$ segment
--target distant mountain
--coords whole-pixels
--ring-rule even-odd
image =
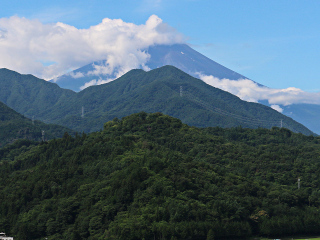
[[[1,102],[0,103],[0,148],[9,143],[11,143],[19,139],[25,139],[37,141],[42,141],[42,131],[44,131],[44,139],[47,140],[55,138],[61,138],[65,132],[73,133],[75,131],[57,125],[49,124],[45,124],[39,121],[33,121],[16,112]]]
[[[312,104],[293,104],[291,105],[286,106],[280,105],[280,107],[285,110],[283,110],[283,114],[292,118],[307,127],[313,131],[318,134],[320,134],[320,127],[319,123],[320,115],[320,105]]]
[[[309,135],[313,133],[302,125],[270,108],[260,104],[246,102],[229,93],[208,85],[202,81],[191,76],[172,66],[166,66],[147,72],[140,70],[132,70],[118,79],[107,84],[90,87],[78,93],[59,88],[56,84],[50,83],[28,75],[23,75],[7,70],[0,70],[0,84],[4,83],[6,91],[2,91],[0,87],[0,100],[29,117],[35,115],[36,118],[49,123],[54,123],[68,127],[81,132],[90,132],[100,130],[104,123],[115,118],[120,118],[130,114],[142,111],[149,112],[161,112],[180,119],[185,123],[193,126],[202,127],[216,126],[225,127],[232,127],[239,126],[251,128],[256,128],[260,127],[267,128],[283,126],[295,132],[300,132]],[[46,97],[41,91],[46,92],[48,96]],[[17,98],[21,101],[12,101]]]
[[[212,75],[220,79],[225,78],[232,80],[245,79],[246,77],[227,68],[212,60],[201,54],[185,44],[175,44],[173,45],[158,45],[150,47],[147,52],[151,55],[149,60],[146,64],[149,68],[153,69],[161,67],[167,65],[172,65],[194,77],[198,77],[197,73],[201,73],[207,75]]]
[[[320,134],[320,127],[319,123],[320,115],[320,105],[312,104],[293,104],[289,105],[279,105],[280,108],[283,109],[282,114],[283,114],[291,118],[307,127],[309,129],[318,134]],[[267,102],[269,101],[263,100],[265,101],[260,101],[258,102],[262,104],[269,107],[272,105]]]
[[[151,56],[149,60],[145,65],[151,69],[155,69],[167,65],[171,65],[176,67],[192,76],[197,77],[197,73],[200,73],[208,75],[212,75],[218,78],[226,78],[234,80],[247,78],[219,64],[206,57],[185,44],[175,44],[173,45],[160,45],[152,46],[146,50]],[[99,74],[92,75],[87,73],[94,71],[94,65],[103,65],[106,61],[96,61],[59,77],[51,82],[56,82],[61,88],[70,89],[78,93],[85,84],[93,80],[115,78],[115,75]]]
[[[62,104],[75,94],[74,92],[70,90],[62,89],[56,84],[51,83],[33,76],[34,75],[23,75],[13,71],[6,69],[0,69],[0,100],[8,106],[18,112],[30,118],[34,117],[35,115],[35,119],[39,119],[38,117],[38,113],[50,110],[53,105],[57,105]]]
[[[176,67],[192,76],[197,77],[197,73],[201,73],[207,75],[211,75],[220,79],[226,78],[231,80],[246,79],[246,77],[227,68],[217,63],[196,51],[187,45],[185,44],[176,44],[172,45],[160,45],[152,46],[146,50],[151,56],[149,60],[146,64],[149,68],[153,69],[167,65],[171,65]],[[93,65],[103,65],[106,61],[96,61],[69,73],[61,76],[55,80],[59,86],[66,89],[70,89],[77,92],[80,91],[80,87],[93,80],[115,78],[115,75],[88,75],[88,72],[93,71],[94,69]],[[280,106],[284,109],[283,113],[306,126],[313,131],[320,134],[320,127],[317,120],[320,118],[320,105],[304,104],[294,104],[289,106]],[[270,103],[265,105],[270,106]]]

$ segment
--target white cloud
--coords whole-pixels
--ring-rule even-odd
[[[94,79],[90,81],[85,83],[84,85],[80,87],[80,90],[82,90],[88,87],[92,86],[97,85],[97,81],[98,80]]]
[[[69,72],[68,75],[75,79],[84,77],[85,75],[81,72]]]
[[[100,78],[101,79],[95,80],[97,79],[90,80],[92,81],[87,82],[82,86],[80,88],[81,91],[88,87],[98,85],[104,84],[112,81],[116,79],[114,78],[112,78],[104,80]]]
[[[247,79],[232,80],[226,79],[219,79],[212,76],[204,75],[200,73],[197,73],[200,79],[210,85],[220,89],[224,90],[233,94],[239,97],[240,99],[251,102],[257,102],[260,100],[266,100],[272,105],[275,110],[282,112],[283,109],[276,105],[288,105],[301,103],[316,104],[320,104],[320,92],[306,92],[301,90],[297,88],[291,87],[284,89],[273,89],[263,86],[261,86],[251,80]]]
[[[145,68],[145,64],[150,56],[144,51],[147,47],[158,44],[167,44],[182,43],[185,41],[185,37],[167,24],[163,23],[161,19],[155,15],[151,15],[145,24],[139,25],[124,22],[120,19],[110,19],[106,18],[99,24],[86,29],[78,29],[74,27],[60,22],[53,24],[44,24],[37,20],[32,20],[15,16],[8,18],[0,18],[0,68],[8,68],[23,73],[31,73],[41,78],[52,79],[67,72],[68,70],[77,68],[97,60],[106,60],[104,67],[97,67],[96,71],[111,73],[115,68],[118,72],[113,72],[116,76],[120,76],[131,69],[140,67]],[[46,62],[55,63],[49,65]]]
[[[271,105],[270,107],[275,110],[281,113],[283,112],[283,108],[282,108],[278,105]]]

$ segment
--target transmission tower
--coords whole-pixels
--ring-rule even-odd
[[[42,139],[43,143],[45,139],[45,132],[46,131],[42,130]]]
[[[180,87],[180,97],[184,96],[183,95],[183,89],[181,85]]]
[[[84,107],[82,105],[82,113],[81,117],[84,118]]]

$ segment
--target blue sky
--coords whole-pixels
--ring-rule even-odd
[[[254,1],[244,0],[240,1],[232,0],[221,1],[209,0],[126,0],[110,1],[106,0],[48,1],[24,1],[12,0],[1,3],[0,18],[8,18],[13,16],[24,17],[28,19],[37,19],[44,24],[60,22],[73,26],[79,29],[87,29],[100,23],[104,18],[119,19],[139,25],[145,23],[151,15],[155,14],[166,23],[187,37],[187,41],[193,48],[215,61],[259,83],[272,88],[283,88],[294,87],[311,92],[320,92],[320,84],[318,70],[320,63],[320,1],[314,0],[307,1],[261,0]]]

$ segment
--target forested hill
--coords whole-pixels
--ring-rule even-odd
[[[282,128],[262,129],[247,129],[241,128],[223,129],[218,127],[201,129],[187,126],[179,120],[159,113],[147,114],[142,112],[125,117],[121,120],[115,119],[105,124],[102,131],[72,137],[66,133],[62,139],[55,139],[32,148],[26,152],[10,159],[4,154],[0,161],[0,229],[20,240],[29,239],[123,239],[127,240],[150,239],[222,239],[238,237],[261,236],[277,237],[295,234],[320,234],[320,186],[319,137],[296,134]],[[301,178],[300,189],[296,181]],[[19,152],[18,146],[11,151]]]
[[[300,132],[306,135],[313,134],[310,130],[297,122],[268,107],[260,104],[246,102],[229,93],[208,85],[199,79],[194,78],[178,69],[171,66],[166,66],[146,72],[142,70],[132,70],[121,77],[107,84],[89,87],[78,93],[59,88],[56,84],[44,81],[29,75],[23,75],[4,69],[0,69],[0,100],[18,112],[30,118],[34,116],[38,119],[47,123],[53,123],[68,127],[79,132],[90,132],[100,130],[105,122],[109,121],[116,117],[120,118],[140,111],[151,112],[160,112],[181,119],[183,123],[199,127],[219,126],[224,127],[234,127],[239,126],[251,128],[270,128],[274,126],[283,126],[295,132]]]
[[[27,118],[11,109],[1,102],[0,103],[0,148],[9,143],[11,143],[19,139],[25,139],[37,141],[42,141],[42,131],[44,131],[44,139],[47,140],[62,137],[65,132],[69,132],[70,134],[74,134],[74,131],[64,127],[52,124],[45,124],[37,120],[33,121]]]

